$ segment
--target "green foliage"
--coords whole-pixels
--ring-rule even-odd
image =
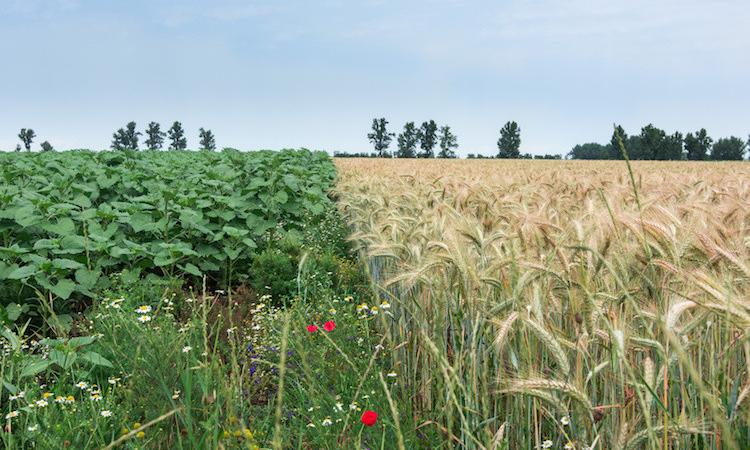
[[[437,125],[433,119],[429,121],[423,122],[418,132],[418,137],[420,144],[421,151],[418,155],[419,158],[434,158],[434,148],[437,142]]]
[[[586,143],[577,145],[568,153],[568,157],[572,159],[595,160],[611,159],[612,151],[609,145],[605,146],[597,143]]]
[[[677,132],[672,135],[667,135],[665,131],[650,124],[642,128],[640,136],[637,140],[630,139],[627,144],[628,154],[631,159],[652,160],[678,160],[682,159],[682,137],[681,133]]]
[[[282,304],[284,299],[289,297],[289,292],[296,292],[297,265],[297,261],[292,255],[288,254],[277,248],[268,248],[253,259],[251,270],[251,285],[256,292],[271,295],[277,305]]]
[[[439,158],[455,158],[456,155],[453,149],[458,147],[457,137],[452,133],[449,126],[442,126],[439,131],[439,146],[441,150],[438,155]]]
[[[711,159],[716,160],[741,160],[744,158],[745,148],[745,142],[741,139],[733,136],[728,138],[721,138],[713,144],[711,151]]]
[[[399,134],[397,139],[398,149],[396,156],[399,158],[412,158],[416,157],[416,147],[419,141],[418,132],[414,122],[407,122],[404,126],[403,131]]]
[[[688,133],[684,136],[679,132],[668,135],[664,130],[657,128],[651,123],[642,128],[640,134],[629,137],[621,125],[616,125],[609,145],[605,147],[594,143],[578,145],[567,155],[573,159],[623,159],[623,155],[617,142],[617,135],[621,136],[623,146],[630,160],[688,160],[695,161],[711,159],[718,160],[738,160],[743,158],[744,150],[742,139],[731,137],[723,140],[722,144],[717,148],[712,139],[703,128],[694,133]]]
[[[160,124],[152,121],[148,125],[146,132],[147,138],[145,142],[146,148],[152,150],[161,149],[163,145],[165,139],[166,133],[160,130]]]
[[[709,157],[709,152],[711,149],[713,140],[707,135],[707,131],[703,128],[693,134],[688,132],[684,140],[685,148],[687,155],[686,154],[688,160],[707,160]]]
[[[321,152],[287,150],[246,153],[227,151],[219,153],[161,152],[76,152],[25,154],[0,154],[0,305],[31,303],[41,310],[52,295],[55,312],[78,309],[82,300],[95,297],[96,292],[109,286],[111,274],[122,272],[124,278],[131,280],[159,277],[176,277],[195,282],[205,274],[210,285],[228,286],[249,278],[254,255],[262,253],[289,232],[300,234],[308,222],[324,215],[331,202],[326,194],[333,186],[335,170],[329,157]]]
[[[187,140],[184,135],[184,130],[180,121],[175,121],[172,126],[168,131],[168,136],[171,141],[170,148],[172,150],[183,150],[187,148]]]
[[[200,128],[199,130],[200,148],[203,150],[208,150],[212,151],[216,149],[215,138],[211,130],[205,130],[204,128]]]
[[[609,149],[611,154],[609,159],[622,159],[624,158],[620,150],[620,145],[618,140],[618,136],[625,148],[627,153],[629,153],[628,145],[629,141],[628,135],[624,129],[621,125],[616,125],[610,140]],[[597,158],[600,159],[607,159],[609,158]]]
[[[136,123],[131,121],[127,124],[125,129],[121,128],[116,131],[113,135],[113,140],[111,145],[111,149],[116,150],[137,150],[138,148],[139,137],[142,133],[136,131]]]
[[[500,131],[500,137],[497,143],[498,149],[498,158],[520,158],[520,146],[521,142],[520,133],[520,129],[518,125],[514,120],[506,123]]]
[[[380,157],[389,156],[388,152],[386,151],[389,146],[391,141],[395,134],[387,132],[387,126],[388,122],[384,117],[379,119],[373,119],[372,126],[372,132],[367,135],[368,138],[373,145],[376,153]]]
[[[30,151],[32,142],[36,135],[33,129],[22,128],[18,135],[19,139],[22,141],[26,151]],[[17,151],[19,150],[17,147]]]
[[[47,141],[45,141],[41,143],[41,148],[42,152],[45,152],[54,151],[54,149],[52,145]]]

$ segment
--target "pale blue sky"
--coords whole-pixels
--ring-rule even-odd
[[[152,119],[166,126],[180,119],[188,130],[189,147],[197,147],[197,129],[202,126],[215,131],[218,147],[259,148],[305,147],[328,150],[369,151],[366,135],[373,117],[386,116],[396,132],[408,121],[432,120],[452,126],[459,137],[460,153],[494,153],[499,128],[509,119],[520,122],[523,153],[566,153],[575,143],[609,140],[612,122],[622,123],[630,133],[650,122],[671,132],[706,128],[713,137],[737,135],[746,139],[750,129],[750,4],[747,0],[613,1],[325,0],[321,1],[155,0],[104,1],[72,0],[0,0],[0,149],[14,149],[20,127],[34,127],[38,143],[46,139],[58,148],[108,148],[113,130],[134,119],[141,129]]]

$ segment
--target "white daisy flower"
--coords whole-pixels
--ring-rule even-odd
[[[105,417],[110,417],[114,414],[109,410],[104,410],[100,412],[100,414],[101,416],[107,418]]]
[[[152,311],[152,310],[151,306],[147,305],[141,305],[136,309],[136,313],[141,314],[147,314]]]
[[[142,323],[144,323],[148,322],[152,320],[151,316],[147,315],[142,315],[138,317],[138,321]]]

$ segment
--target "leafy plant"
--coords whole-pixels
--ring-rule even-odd
[[[301,150],[242,152],[228,150],[219,153],[165,152],[99,152],[79,151],[32,154],[0,154],[0,306],[14,303],[62,312],[82,309],[95,293],[110,286],[110,275],[118,273],[129,279],[152,277],[183,278],[189,283],[207,275],[209,285],[226,288],[249,277],[254,255],[262,253],[274,240],[291,232],[299,235],[309,221],[317,221],[331,204],[327,194],[334,184],[335,168],[326,153]]]

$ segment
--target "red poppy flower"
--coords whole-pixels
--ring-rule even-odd
[[[329,332],[333,331],[336,327],[336,325],[334,321],[326,321],[328,322],[324,323],[323,328],[326,332]]]
[[[361,421],[365,426],[372,427],[377,421],[378,415],[376,412],[369,410],[365,410],[362,415],[361,417]]]
[[[309,333],[313,333],[317,331],[318,331],[318,326],[314,325],[309,325],[307,326],[307,330]]]

